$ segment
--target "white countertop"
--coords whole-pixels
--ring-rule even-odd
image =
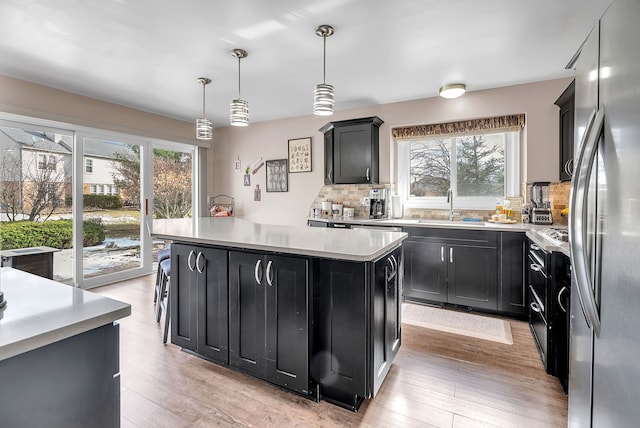
[[[537,225],[518,223],[507,224],[505,223],[497,223],[478,221],[467,221],[457,220],[453,221],[445,220],[415,219],[399,218],[401,219],[371,219],[364,217],[355,217],[350,219],[338,218],[321,218],[311,217],[307,220],[329,223],[336,223],[358,225],[392,226],[411,227],[424,227],[437,228],[460,229],[468,229],[521,232],[524,233],[532,227],[541,227]]]
[[[315,228],[304,226],[288,226],[259,224],[233,217],[202,217],[194,219],[176,219],[154,220],[152,236],[160,238],[183,242],[207,244],[234,248],[270,251],[290,254],[355,261],[372,261],[398,246],[408,235],[402,232],[358,230],[341,230],[325,228]]]
[[[3,266],[0,275],[0,288],[4,293],[4,298],[7,302],[6,306],[0,310],[0,361],[102,326],[131,314],[131,308],[129,304],[101,296],[94,293],[63,284],[19,270]]]

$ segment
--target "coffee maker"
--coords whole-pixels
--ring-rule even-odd
[[[376,188],[370,190],[370,194],[369,198],[370,202],[370,207],[369,218],[374,219],[380,219],[386,217],[387,192],[387,188]]]

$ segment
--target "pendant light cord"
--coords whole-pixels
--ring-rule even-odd
[[[326,83],[326,35],[327,34],[323,35],[323,43],[324,47],[323,52],[323,84]]]
[[[240,66],[241,68],[240,64],[241,58],[239,55],[238,60],[238,99],[241,99],[241,84],[240,77],[241,79]]]
[[[205,89],[206,83],[204,82],[202,82],[203,88],[203,102],[202,100],[203,108],[203,118],[206,118],[205,109]]]

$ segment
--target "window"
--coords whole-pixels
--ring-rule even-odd
[[[38,169],[41,170],[45,170],[47,165],[47,156],[43,154],[38,154]]]
[[[88,173],[92,173],[93,171],[93,160],[91,159],[85,158],[85,172]]]
[[[111,194],[116,196],[119,195],[118,187],[116,185],[112,185],[111,188]]]
[[[100,184],[98,184],[97,187],[97,194],[101,195],[104,194],[104,186]]]
[[[95,184],[91,184],[90,187],[90,194],[96,194],[97,192],[97,186]]]
[[[56,171],[57,167],[57,159],[55,155],[49,155],[47,167],[49,170]]]
[[[429,208],[442,209],[450,207],[446,202],[448,189],[452,190],[454,198],[455,208],[470,209],[490,209],[495,205],[496,199],[519,195],[520,131],[493,131],[486,132],[453,134],[398,140],[398,189],[404,204],[411,208]]]

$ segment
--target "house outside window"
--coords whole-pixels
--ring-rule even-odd
[[[86,157],[85,162],[85,172],[88,173],[92,173],[93,171],[93,160],[91,159],[87,159]]]
[[[41,170],[45,170],[47,167],[47,156],[44,154],[38,154],[38,169]]]
[[[495,205],[496,200],[519,195],[520,169],[520,138],[521,128],[512,126],[501,129],[482,129],[482,125],[475,128],[464,128],[471,123],[465,122],[458,126],[449,126],[445,124],[406,128],[396,136],[398,152],[398,190],[404,205],[410,208],[420,208],[443,209],[449,208],[447,201],[447,193],[450,188],[454,197],[455,208],[468,209],[489,209]],[[437,132],[441,135],[428,135]]]
[[[95,184],[91,184],[90,187],[90,194],[97,194],[97,186]]]
[[[54,171],[56,171],[57,167],[57,159],[55,155],[49,155],[47,167],[47,169]]]
[[[97,191],[96,193],[100,195],[104,194],[104,186],[100,184],[99,184],[95,187],[97,187]]]

